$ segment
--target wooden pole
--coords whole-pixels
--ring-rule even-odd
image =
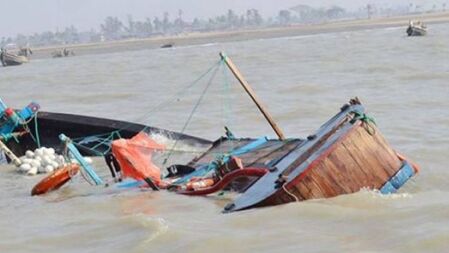
[[[269,113],[262,104],[249,84],[244,78],[240,72],[234,64],[229,57],[228,57],[222,52],[220,52],[220,56],[224,61],[234,75],[248,94],[259,109],[271,126],[281,141],[282,140],[286,140],[282,131],[277,125]]]
[[[20,166],[22,162],[21,161],[7,146],[2,142],[4,141],[0,141],[0,150],[2,150],[11,160],[16,166]]]

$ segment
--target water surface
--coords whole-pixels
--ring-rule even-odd
[[[289,137],[306,137],[338,111],[340,106],[356,95],[360,98],[391,145],[420,164],[423,170],[397,194],[385,196],[369,191],[323,200],[315,200],[224,215],[220,213],[224,205],[235,196],[196,198],[143,190],[119,192],[109,188],[93,188],[80,179],[57,192],[41,197],[29,197],[30,190],[41,177],[29,177],[16,174],[11,166],[0,166],[0,252],[288,252],[292,251],[315,252],[446,252],[449,245],[449,173],[447,169],[449,144],[449,61],[449,28],[445,25],[434,25],[426,37],[407,38],[403,28],[369,30],[284,38],[222,43],[164,49],[153,49],[104,54],[96,54],[57,59],[38,59],[19,67],[0,68],[0,97],[13,108],[22,107],[32,100],[40,103],[45,111],[66,112],[133,121],[173,130],[181,131],[201,93],[210,82],[206,77],[188,91],[182,90],[220,59],[217,52],[225,51],[238,66]],[[224,125],[229,126],[237,136],[255,137],[274,134],[237,82],[220,70],[184,132],[213,140],[222,135]],[[101,160],[96,160],[96,165],[106,178],[107,173]],[[161,107],[156,106],[176,94],[175,99]]]

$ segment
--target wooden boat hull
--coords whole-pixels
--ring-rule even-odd
[[[343,194],[354,193],[363,188],[377,189],[384,193],[394,192],[410,177],[417,171],[411,170],[407,162],[400,159],[394,150],[390,147],[374,124],[369,122],[365,115],[362,119],[358,119],[353,115],[364,115],[364,107],[354,102],[353,104],[344,106],[343,110],[320,128],[316,134],[311,136],[304,142],[271,167],[269,172],[252,185],[249,189],[233,202],[226,206],[225,212],[231,212],[256,207],[276,205],[296,201],[320,198],[328,198]]]
[[[129,122],[94,117],[61,113],[43,112],[38,112],[37,119],[37,128],[41,145],[47,147],[54,147],[56,151],[61,152],[63,148],[58,136],[63,133],[72,139],[110,133],[114,131],[120,130],[120,136],[124,138],[130,138],[145,129],[146,132],[153,134],[160,134],[170,139],[177,139],[187,144],[194,146],[208,146],[212,143],[207,140],[163,129],[157,128]],[[16,155],[20,156],[24,154],[26,150],[33,150],[38,147],[33,137],[36,133],[35,121],[33,120],[27,124],[31,134],[24,135],[20,138],[18,143],[14,140],[8,140],[7,145]],[[97,144],[92,136],[92,141],[86,140],[82,146],[77,146],[83,155],[95,156],[100,154],[88,148]],[[98,146],[96,150],[100,152],[106,151],[107,147]]]
[[[9,53],[3,53],[1,57],[2,64],[5,66],[14,66],[23,64],[28,62],[28,58],[25,56],[18,55],[14,55]]]

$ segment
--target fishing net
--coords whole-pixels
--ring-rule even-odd
[[[157,143],[144,132],[141,132],[130,139],[120,139],[112,141],[112,153],[119,164],[121,168],[122,176],[138,180],[142,180],[149,177],[157,186],[161,181],[161,170],[152,161],[152,155],[154,151],[162,151],[165,149],[165,145]]]

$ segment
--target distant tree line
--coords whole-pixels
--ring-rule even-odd
[[[248,29],[285,26],[303,24],[318,23],[341,19],[370,18],[374,16],[380,16],[399,15],[427,11],[421,6],[410,4],[393,8],[388,8],[380,6],[370,5],[365,6],[354,12],[350,12],[338,6],[334,6],[327,8],[316,8],[305,5],[298,5],[284,10],[280,10],[276,16],[267,18],[263,17],[257,9],[249,9],[242,13],[237,13],[233,10],[229,10],[225,13],[221,15],[207,19],[195,18],[190,21],[184,20],[182,10],[178,11],[177,15],[170,17],[169,13],[165,12],[161,17],[147,18],[143,20],[134,20],[133,16],[128,15],[126,20],[122,20],[117,17],[110,16],[105,18],[104,22],[96,29],[80,32],[73,25],[56,32],[48,31],[31,35],[25,35],[19,34],[13,38],[1,38],[0,45],[3,47],[8,44],[12,43],[22,46],[36,47],[40,46],[74,44],[138,38],[146,38],[158,36],[174,36],[186,33],[221,31]],[[436,11],[439,9],[434,5],[431,10]],[[445,10],[447,5],[445,3],[440,9]]]

